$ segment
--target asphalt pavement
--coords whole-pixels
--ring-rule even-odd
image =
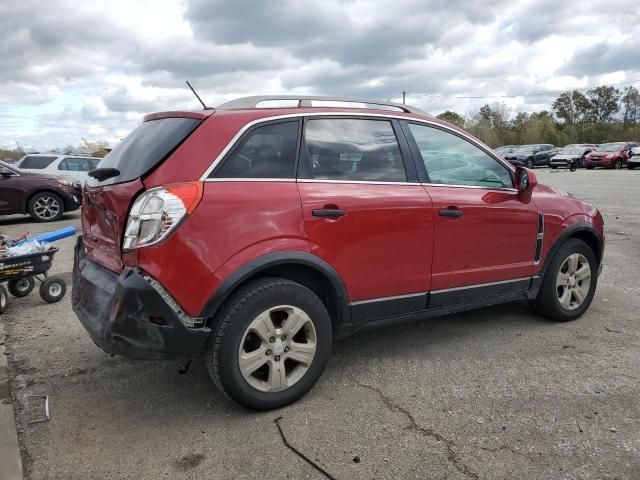
[[[56,305],[45,304],[35,292],[26,298],[15,299],[0,321],[6,333],[5,344],[25,476],[30,479],[324,479],[640,479],[640,216],[640,171],[577,171],[537,169],[539,180],[596,203],[604,215],[607,240],[603,270],[593,304],[583,317],[571,323],[554,323],[534,316],[525,301],[362,333],[336,343],[326,371],[314,389],[298,403],[278,411],[257,414],[231,405],[216,389],[199,361],[184,375],[178,363],[133,361],[106,355],[92,343],[70,309],[70,295]],[[26,230],[35,233],[66,225],[80,226],[77,211],[54,225],[31,224],[26,217],[0,217],[0,232],[13,234]],[[62,240],[53,270],[70,281],[73,239]],[[32,424],[43,416],[43,399],[31,395],[49,396],[51,420]]]

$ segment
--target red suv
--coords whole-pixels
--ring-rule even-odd
[[[600,145],[597,150],[593,151],[586,156],[584,162],[584,166],[588,169],[592,169],[596,167],[603,167],[619,169],[627,165],[628,159],[630,157],[631,149],[639,145],[633,142],[614,142]]]
[[[406,105],[317,97],[250,97],[229,102],[215,110],[153,113],[100,163],[85,188],[82,211],[83,236],[75,247],[73,309],[95,342],[105,351],[141,359],[192,359],[203,354],[213,381],[233,402],[255,409],[275,409],[298,399],[312,387],[325,367],[333,340],[372,326],[451,313],[526,298],[539,314],[557,321],[574,320],[586,311],[594,294],[604,249],[603,220],[596,207],[538,183],[534,173],[522,167],[515,168],[466,132]]]

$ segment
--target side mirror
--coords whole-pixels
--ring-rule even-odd
[[[515,186],[518,191],[523,192],[531,189],[537,185],[537,179],[534,172],[525,168],[526,167],[518,166],[517,165],[515,175]]]
[[[4,178],[7,178],[13,176],[12,172],[11,172],[7,170],[0,170],[0,176]]]

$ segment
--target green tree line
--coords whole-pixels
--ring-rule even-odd
[[[437,117],[464,128],[492,147],[523,144],[546,143],[562,146],[573,143],[600,143],[616,141],[640,141],[640,91],[631,85],[622,91],[610,86],[601,86],[589,90],[584,94],[576,90],[560,94],[553,103],[551,109],[531,113],[519,112],[514,116],[504,103],[487,104],[479,109],[464,116],[452,111],[444,112]]]

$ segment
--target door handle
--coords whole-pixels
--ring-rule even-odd
[[[464,213],[462,211],[455,208],[449,208],[447,209],[443,209],[439,210],[439,215],[443,217],[447,217],[456,218],[463,216]]]
[[[314,209],[311,214],[315,217],[339,217],[347,215],[345,210],[337,209]]]

